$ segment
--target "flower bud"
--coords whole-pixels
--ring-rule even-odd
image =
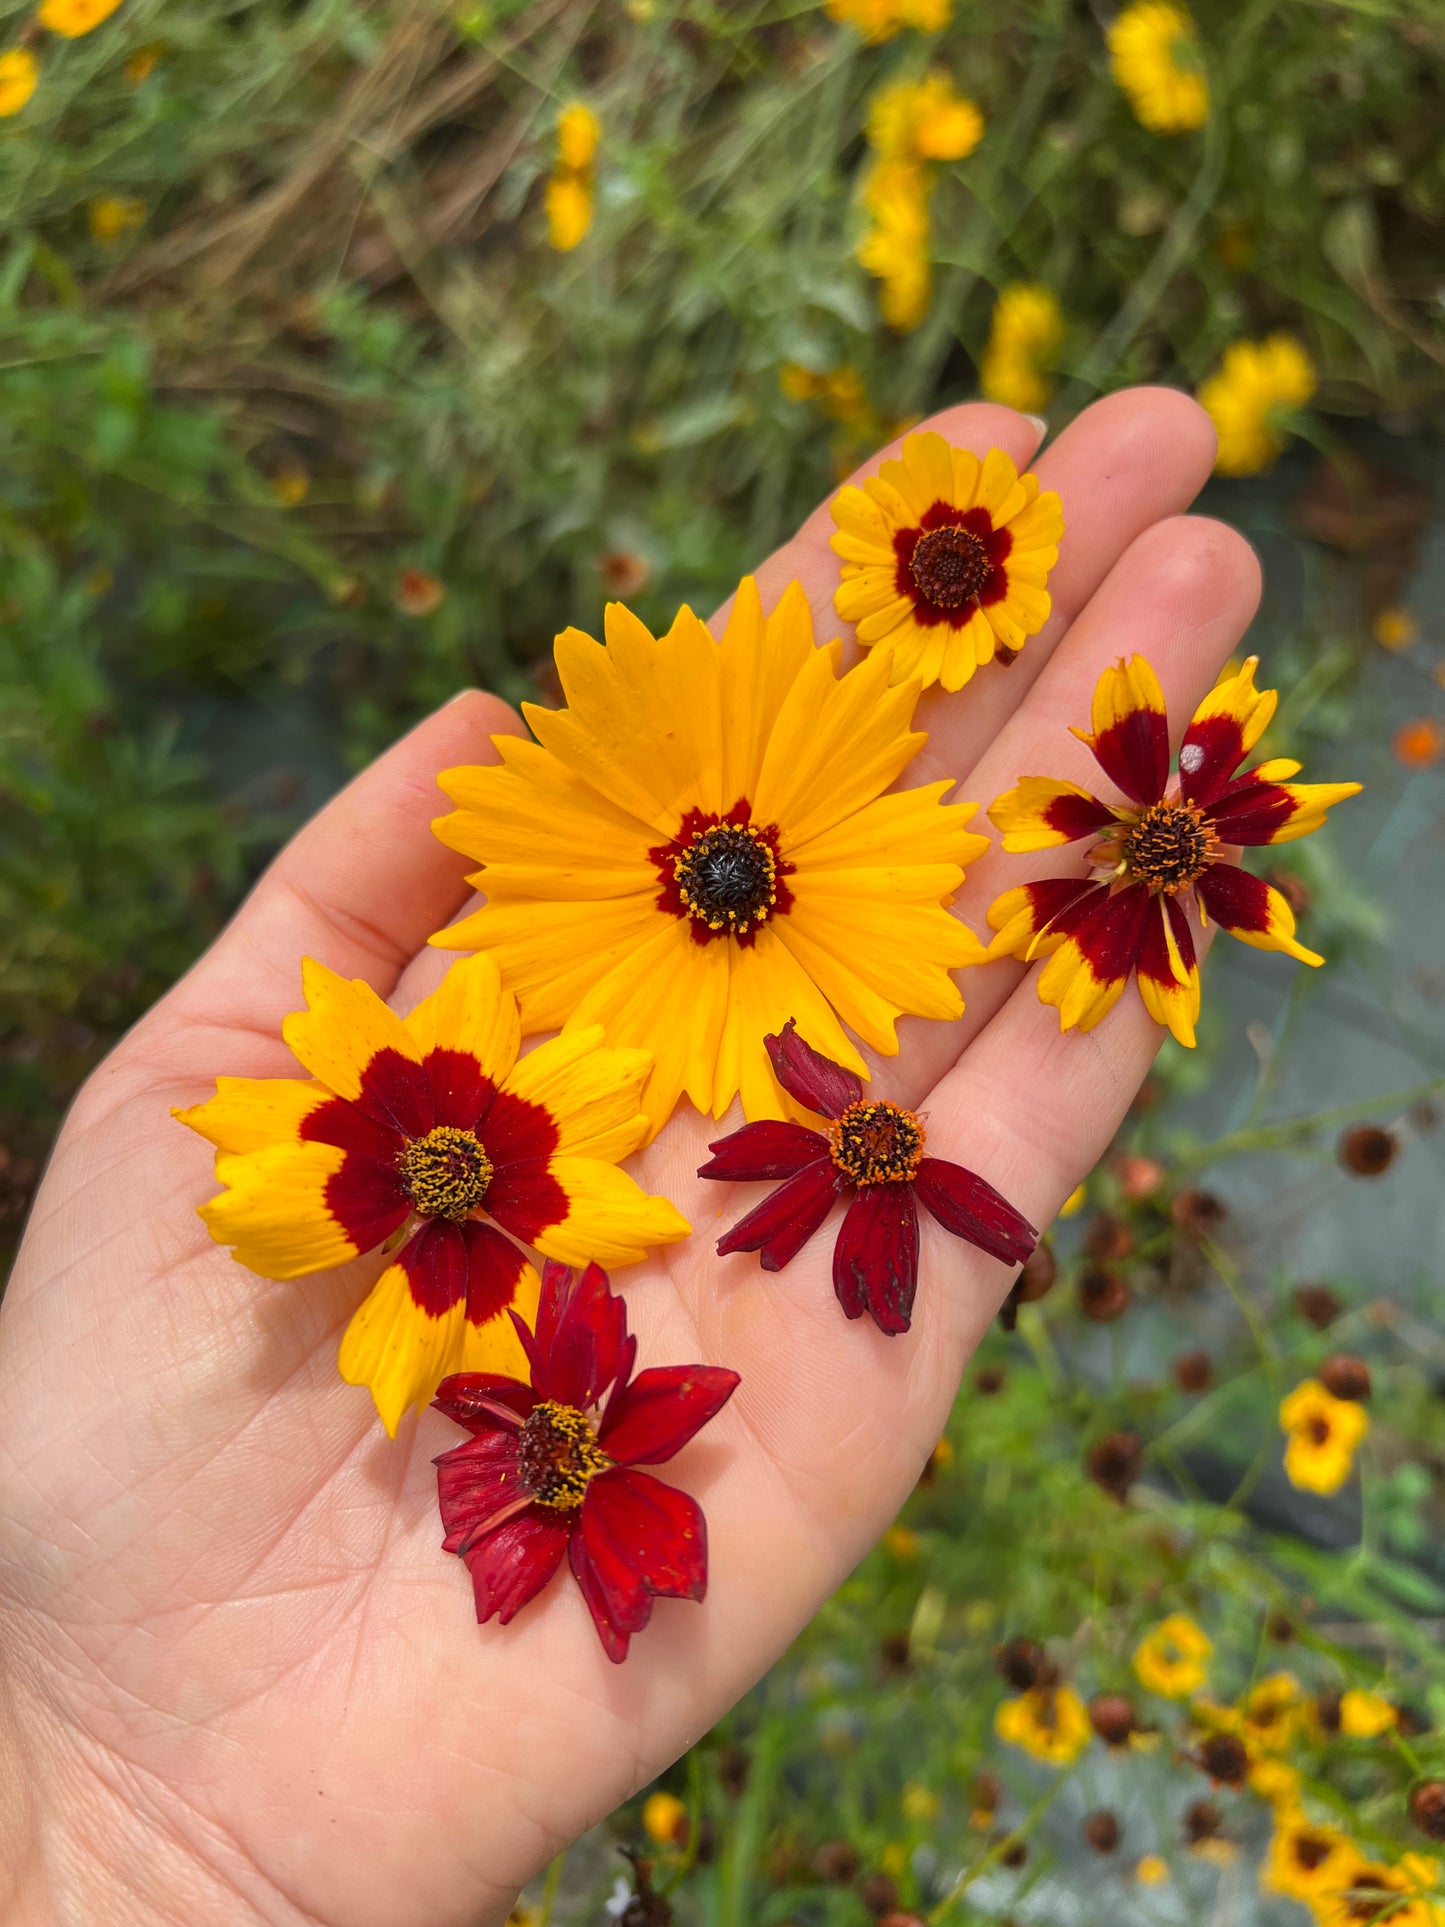
[[[1123,1504],[1142,1467],[1143,1449],[1141,1441],[1130,1433],[1111,1433],[1096,1443],[1087,1454],[1084,1467],[1089,1477],[1119,1503]]]
[[[1135,1242],[1133,1232],[1127,1223],[1111,1214],[1101,1212],[1092,1219],[1084,1231],[1082,1239],[1083,1248],[1088,1255],[1101,1263],[1120,1260],[1131,1255]]]
[[[1347,1129],[1338,1141],[1337,1156],[1342,1166],[1354,1174],[1365,1177],[1375,1177],[1382,1174],[1392,1163],[1400,1148],[1398,1141],[1392,1133],[1382,1126],[1362,1124]]]
[[[1227,1210],[1223,1202],[1214,1194],[1202,1189],[1188,1188],[1176,1193],[1170,1204],[1170,1216],[1176,1227],[1187,1236],[1199,1240],[1214,1235],[1227,1216]]]
[[[1318,1330],[1324,1330],[1341,1316],[1343,1308],[1338,1298],[1324,1284],[1306,1284],[1298,1285],[1294,1294],[1294,1304],[1299,1315]]]
[[[994,1658],[995,1670],[1015,1689],[1021,1692],[1056,1683],[1059,1670],[1038,1642],[1024,1637],[1014,1637],[997,1649]]]
[[[1198,1752],[1199,1764],[1216,1783],[1237,1787],[1243,1784],[1249,1767],[1248,1754],[1243,1742],[1235,1735],[1227,1733],[1215,1733],[1207,1736],[1200,1745]]]
[[[1445,1781],[1433,1780],[1418,1784],[1411,1794],[1409,1802],[1410,1817],[1417,1827],[1432,1840],[1445,1841]]]
[[[1119,1694],[1098,1694],[1089,1702],[1089,1716],[1096,1735],[1108,1746],[1116,1748],[1126,1745],[1136,1723],[1135,1708],[1129,1699]]]
[[[1120,1273],[1100,1267],[1090,1267],[1081,1274],[1078,1284],[1078,1305],[1083,1316],[1095,1322],[1113,1322],[1123,1315],[1130,1303],[1129,1288]]]
[[[1318,1379],[1335,1398],[1355,1402],[1366,1402],[1371,1394],[1372,1385],[1369,1367],[1363,1359],[1350,1354],[1336,1354],[1323,1362],[1318,1371]]]

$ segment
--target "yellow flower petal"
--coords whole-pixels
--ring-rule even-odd
[[[241,1153],[261,1149],[282,1140],[300,1141],[299,1130],[302,1121],[332,1095],[320,1082],[276,1078],[266,1079],[219,1077],[216,1081],[216,1096],[209,1101],[189,1108],[173,1108],[172,1115],[210,1141],[222,1152]]]
[[[438,1049],[464,1051],[476,1059],[484,1075],[500,1084],[515,1064],[520,1044],[520,1023],[515,996],[503,987],[495,957],[483,952],[452,965],[438,988],[403,1020],[421,1058]]]
[[[390,1049],[416,1064],[422,1056],[405,1025],[364,980],[346,980],[313,960],[302,960],[303,991],[309,1008],[289,1014],[283,1021],[281,1034],[297,1059],[335,1094],[354,1100],[359,1094],[364,1073],[379,1052]]]
[[[233,1245],[236,1260],[264,1277],[283,1280],[339,1265],[357,1256],[357,1250],[326,1205],[326,1184],[342,1165],[344,1153],[331,1145],[310,1142],[298,1144],[283,1143],[239,1154],[221,1153],[216,1158],[216,1176],[228,1189],[198,1209],[216,1242]]]
[[[576,1026],[542,1044],[522,1058],[505,1082],[508,1093],[548,1109],[559,1131],[556,1153],[619,1162],[642,1144],[648,1135],[648,1121],[640,1106],[640,1095],[651,1065],[651,1055],[643,1051],[602,1049],[604,1032],[600,1026]]]
[[[569,1210],[562,1222],[537,1234],[536,1247],[548,1256],[575,1266],[593,1261],[607,1267],[640,1261],[650,1249],[688,1237],[691,1227],[668,1199],[647,1195],[627,1173],[593,1158],[555,1155],[548,1167],[567,1195]]]

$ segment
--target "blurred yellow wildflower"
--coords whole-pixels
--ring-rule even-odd
[[[869,144],[880,160],[945,161],[963,159],[978,146],[986,125],[975,103],[956,92],[950,75],[936,70],[920,82],[900,81],[887,85],[871,98],[866,129]]]
[[[584,103],[573,101],[563,108],[556,126],[556,164],[545,190],[544,203],[551,247],[559,251],[570,251],[578,245],[590,228],[593,210],[593,167],[602,129],[599,119]]]
[[[559,114],[556,130],[558,163],[579,173],[593,164],[600,138],[601,124],[595,113],[582,102],[572,101]]]
[[[919,1824],[926,1824],[936,1818],[940,1807],[939,1797],[925,1786],[915,1782],[908,1782],[903,1788],[900,1800],[901,1809],[906,1819]]]
[[[100,243],[113,242],[124,233],[143,224],[146,214],[146,204],[137,198],[105,196],[91,201],[88,211],[88,222],[91,236]]]
[[[686,1837],[688,1828],[688,1815],[686,1805],[674,1795],[665,1791],[656,1791],[645,1801],[642,1812],[642,1828],[656,1844],[663,1846],[680,1844]]]
[[[1337,1399],[1316,1379],[1307,1379],[1294,1389],[1280,1404],[1279,1421],[1288,1438],[1284,1459],[1285,1474],[1296,1487],[1321,1494],[1332,1494],[1343,1484],[1351,1472],[1355,1450],[1369,1428],[1368,1414],[1359,1403]]]
[[[33,96],[39,77],[39,62],[27,48],[14,48],[0,54],[0,117],[9,117],[19,112]]]
[[[1170,1877],[1170,1870],[1167,1861],[1159,1854],[1150,1854],[1142,1857],[1137,1863],[1135,1869],[1135,1879],[1143,1885],[1155,1886],[1167,1883]]]
[[[1393,652],[1408,650],[1418,638],[1419,631],[1417,622],[1407,610],[1399,607],[1390,607],[1380,611],[1375,617],[1372,627],[1373,639],[1382,647]]]
[[[1227,348],[1219,371],[1201,385],[1197,398],[1212,418],[1219,440],[1215,471],[1227,475],[1248,475],[1268,467],[1282,451],[1292,418],[1315,392],[1316,378],[1313,363],[1301,344],[1291,336],[1278,334],[1258,343],[1239,341]]]
[[[1260,1888],[1287,1896],[1307,1904],[1344,1886],[1358,1856],[1347,1836],[1333,1826],[1313,1823],[1297,1808],[1280,1811],[1259,1876]]]
[[[1037,1687],[1017,1697],[1002,1701],[995,1714],[995,1731],[1001,1739],[1019,1746],[1037,1758],[1055,1766],[1067,1766],[1086,1748],[1092,1730],[1086,1706],[1071,1686],[1063,1685],[1056,1687]]]
[[[134,84],[140,84],[152,74],[166,48],[165,41],[154,41],[141,46],[127,60],[124,67],[125,77]]]
[[[1399,1716],[1397,1707],[1382,1696],[1357,1689],[1350,1689],[1343,1694],[1340,1704],[1340,1729],[1350,1738],[1375,1739],[1398,1725]]]
[[[886,323],[904,333],[916,327],[926,315],[933,291],[929,248],[928,183],[921,168],[906,160],[879,164],[871,173],[863,193],[871,223],[856,248],[856,257],[865,270],[881,281],[880,306]]]
[[[916,1534],[906,1526],[895,1524],[886,1529],[882,1537],[883,1547],[892,1558],[900,1563],[911,1563],[917,1559],[919,1551],[919,1542]]]
[[[892,1841],[885,1844],[879,1855],[879,1865],[882,1871],[896,1878],[903,1874],[909,1863],[909,1850],[907,1844],[900,1841]]]
[[[291,507],[300,505],[309,494],[311,478],[307,470],[297,462],[281,466],[272,474],[271,481],[272,494],[284,506]]]
[[[930,1456],[929,1468],[936,1473],[946,1470],[953,1465],[956,1457],[955,1447],[945,1435],[937,1441]]]
[[[906,27],[931,34],[948,25],[952,17],[952,0],[827,0],[826,10],[830,18],[840,23],[851,25],[866,39],[876,44],[884,43]]]
[[[69,39],[87,34],[117,10],[122,0],[44,0],[35,16],[41,25]]]
[[[980,363],[980,386],[985,397],[1024,412],[1037,412],[1045,406],[1052,392],[1051,375],[1064,337],[1064,316],[1052,292],[1036,284],[1014,283],[1001,290],[993,311],[989,338]]]
[[[1293,1810],[1298,1804],[1302,1786],[1302,1777],[1297,1769],[1280,1759],[1265,1757],[1255,1762],[1250,1768],[1248,1775],[1248,1786],[1277,1812]]]
[[[1166,1698],[1184,1698],[1204,1684],[1208,1674],[1208,1660],[1213,1651],[1212,1642],[1197,1624],[1185,1614],[1177,1613],[1168,1616],[1141,1641],[1133,1656],[1135,1674],[1147,1690]]]
[[[1058,1216],[1062,1218],[1071,1217],[1081,1210],[1087,1199],[1087,1188],[1085,1183],[1079,1183],[1060,1206]]]
[[[520,1901],[513,1908],[507,1917],[505,1927],[541,1927],[542,1917],[539,1911]]]
[[[1138,0],[1118,14],[1107,35],[1113,78],[1127,95],[1138,121],[1153,132],[1171,133],[1200,127],[1209,115],[1209,91],[1189,14],[1164,0]]]
[[[1373,1921],[1389,1927],[1445,1927],[1445,1904],[1433,1896],[1439,1873],[1435,1858],[1417,1853],[1405,1853],[1396,1867],[1368,1860],[1352,1846],[1350,1864],[1343,1870],[1339,1884],[1312,1897],[1310,1905],[1319,1927],[1368,1927]]]
[[[1294,1736],[1304,1713],[1304,1704],[1297,1679],[1291,1673],[1280,1671],[1258,1682],[1238,1704],[1238,1731],[1252,1757],[1283,1751]]]

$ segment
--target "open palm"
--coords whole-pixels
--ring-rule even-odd
[[[127,1038],[81,1092],[45,1180],[0,1319],[0,1884],[21,1919],[323,1923],[325,1927],[470,1927],[503,1919],[519,1885],[557,1850],[693,1742],[776,1657],[894,1515],[943,1426],[964,1364],[1011,1282],[1007,1269],[926,1224],[914,1329],[897,1340],[843,1318],[830,1290],[828,1233],[777,1276],[712,1245],[762,1190],[698,1182],[707,1142],[729,1128],[682,1109],[631,1168],[691,1218],[694,1238],[616,1276],[640,1339],[640,1365],[701,1361],[734,1367],[743,1383],[720,1417],[667,1471],[708,1513],[712,1579],[705,1605],[662,1601],[624,1668],[607,1663],[576,1588],[561,1580],[506,1628],[475,1626],[465,1569],[441,1553],[432,1458],[462,1436],[434,1411],[406,1421],[394,1443],[378,1427],[369,1396],[337,1377],[337,1340],[381,1261],[284,1284],[253,1277],[211,1242],[194,1209],[214,1188],[206,1149],[171,1120],[168,1108],[206,1097],[215,1075],[294,1075],[279,1020],[299,1003],[299,960],[307,954],[410,1008],[447,967],[425,939],[464,905],[463,864],[430,836],[438,769],[494,759],[488,735],[521,727],[496,699],[470,692],[430,718],[351,785],[284,852],[215,947]],[[1106,663],[1140,650],[1156,665],[1173,715],[1186,718],[1244,632],[1258,593],[1252,553],[1227,527],[1181,516],[1213,461],[1209,421],[1181,395],[1135,390],[1088,410],[1037,464],[1068,519],[1049,624],[1010,667],[988,669],[956,697],[931,692],[917,716],[931,739],[904,784],[957,775],[961,794],[985,803],[1027,770],[1086,776],[1089,752],[1068,737]],[[966,1015],[954,1025],[904,1021],[901,1056],[876,1064],[876,1090],[927,1112],[930,1150],[969,1165],[1041,1225],[1106,1147],[1163,1034],[1131,995],[1095,1033],[1063,1035],[1013,962],[965,973]],[[765,606],[800,578],[822,638],[836,633],[828,517],[823,511],[758,572]],[[1038,437],[1027,418],[980,403],[930,423],[955,442],[1028,460]],[[1040,871],[994,851],[973,869],[955,907],[977,931],[993,894]]]

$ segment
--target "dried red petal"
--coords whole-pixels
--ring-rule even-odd
[[[849,1205],[834,1248],[833,1277],[835,1293],[850,1320],[868,1309],[881,1331],[893,1336],[908,1330],[918,1278],[919,1243],[917,1210],[911,1183],[900,1182],[861,1186]]]
[[[768,1120],[749,1124],[708,1146],[713,1155],[708,1163],[698,1168],[698,1177],[739,1182],[782,1180],[828,1155],[827,1141],[823,1136],[796,1122]]]
[[[456,1553],[463,1552],[533,1503],[519,1471],[516,1431],[499,1429],[477,1434],[437,1458],[439,1507],[446,1534],[442,1549]]]
[[[924,1157],[912,1182],[919,1200],[946,1229],[1009,1265],[1024,1263],[1038,1242],[1038,1232],[985,1180],[953,1162]]]
[[[742,1251],[758,1251],[762,1268],[772,1271],[783,1270],[824,1222],[837,1195],[839,1173],[829,1159],[804,1168],[765,1199],[719,1239],[716,1247],[720,1256]]]
[[[648,1368],[629,1383],[619,1384],[599,1430],[598,1444],[619,1465],[657,1464],[673,1457],[719,1412],[740,1381],[736,1371],[700,1365]]]
[[[654,1596],[703,1599],[706,1589],[706,1526],[700,1509],[688,1495],[643,1472],[621,1467],[598,1476],[590,1483],[570,1549],[572,1569],[609,1657],[619,1664],[626,1657],[630,1637],[649,1622]]]
[[[512,1315],[531,1357],[533,1386],[539,1397],[581,1409],[590,1408],[617,1376],[626,1337],[626,1309],[623,1300],[611,1292],[606,1273],[593,1263],[576,1273],[564,1265],[550,1261],[545,1265],[535,1334],[529,1334],[519,1319]]]
[[[828,1059],[811,1047],[797,1034],[795,1020],[789,1018],[781,1033],[765,1037],[764,1042],[779,1082],[789,1094],[811,1111],[835,1119],[862,1095],[862,1082],[855,1074]]]
[[[513,1416],[518,1423],[530,1414],[536,1402],[536,1395],[531,1387],[507,1375],[474,1373],[453,1374],[442,1381],[432,1402],[433,1407],[469,1431],[478,1433],[510,1428]]]

